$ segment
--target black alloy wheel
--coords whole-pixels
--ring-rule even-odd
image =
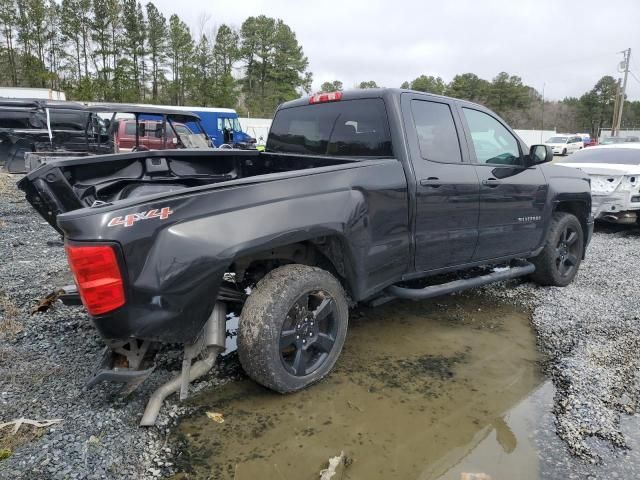
[[[336,341],[338,323],[335,318],[335,301],[327,292],[320,290],[303,294],[296,302],[289,311],[280,333],[280,354],[284,367],[289,373],[298,377],[308,375],[316,370],[326,361]]]
[[[560,238],[556,246],[555,255],[556,253],[555,264],[559,274],[563,277],[573,276],[578,265],[578,260],[580,253],[581,245],[578,241],[579,237],[579,233],[573,225],[567,225],[560,235]]]

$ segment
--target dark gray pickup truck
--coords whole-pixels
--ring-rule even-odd
[[[225,345],[226,318],[229,311],[240,314],[237,344],[240,360],[249,377],[278,392],[296,391],[325,377],[336,363],[346,337],[349,307],[358,302],[380,303],[395,298],[421,299],[527,274],[539,284],[563,286],[573,281],[592,233],[590,182],[580,171],[548,164],[553,157],[549,148],[539,144],[529,149],[499,117],[481,106],[450,98],[394,89],[374,89],[322,94],[282,104],[275,114],[265,151],[149,151],[51,162],[28,174],[18,184],[37,211],[64,235],[67,253],[80,297],[109,348],[92,383],[106,379],[138,384],[153,370],[153,353],[161,343],[182,344],[184,351],[183,372],[153,395],[141,424],[153,425],[162,399],[179,388],[184,399],[190,381],[207,372]]]

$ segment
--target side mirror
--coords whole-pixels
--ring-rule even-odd
[[[554,157],[552,147],[545,145],[540,144],[536,145],[531,145],[529,155],[530,165],[535,165],[550,162],[552,161]]]

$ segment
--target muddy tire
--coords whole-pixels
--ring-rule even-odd
[[[238,337],[238,350],[240,361],[246,373],[255,381],[266,387],[281,393],[293,392],[306,387],[324,378],[333,368],[341,352],[346,336],[348,321],[348,305],[344,291],[338,280],[328,272],[319,268],[293,264],[274,269],[259,282],[246,301],[240,317]]]
[[[572,282],[580,266],[584,247],[584,237],[581,224],[574,215],[564,212],[555,212],[548,231],[544,249],[539,255],[531,260],[536,267],[535,272],[531,275],[532,281],[545,286],[566,286]]]
[[[567,149],[565,149],[567,148],[563,149],[562,154],[562,156],[567,156]]]

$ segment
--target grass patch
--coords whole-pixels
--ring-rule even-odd
[[[22,425],[17,433],[13,434],[13,426],[8,426],[0,430],[0,461],[4,460],[10,457],[15,450],[21,445],[31,442],[41,437],[47,430],[47,428],[40,428],[30,425]]]

